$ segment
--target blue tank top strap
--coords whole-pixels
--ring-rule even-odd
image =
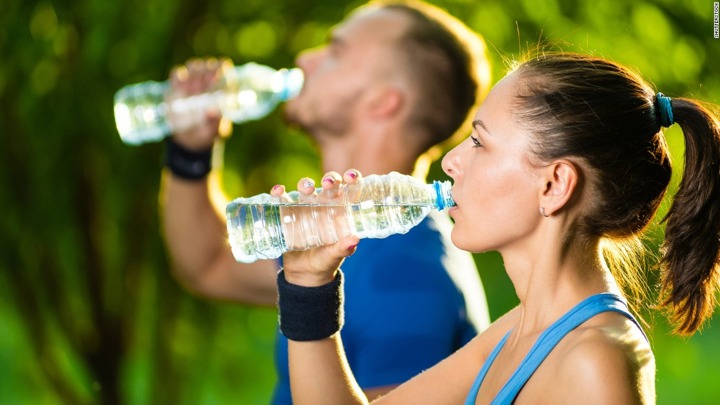
[[[624,315],[634,322],[644,335],[641,326],[628,310],[626,303],[617,295],[610,293],[601,293],[587,298],[565,314],[544,331],[533,345],[523,361],[491,403],[495,405],[512,404],[520,390],[547,356],[564,336],[595,315],[605,312],[617,312]],[[489,368],[508,338],[510,331],[500,341],[488,358],[479,373],[464,404],[469,405],[474,404],[480,386]]]
[[[475,400],[481,384],[491,365],[504,345],[510,334],[510,332],[507,332],[495,347],[486,360],[476,378],[465,401],[465,405],[475,405]]]

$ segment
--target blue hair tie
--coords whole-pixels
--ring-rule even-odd
[[[667,127],[671,126],[674,122],[673,112],[671,102],[671,98],[666,96],[663,93],[659,92],[656,95],[656,102],[655,104],[657,117],[661,126],[663,127]]]

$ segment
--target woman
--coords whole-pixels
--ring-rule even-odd
[[[666,232],[661,261],[661,307],[667,309],[680,334],[693,334],[713,312],[719,277],[720,223],[720,131],[717,117],[693,100],[668,98],[652,90],[640,77],[614,63],[594,57],[566,54],[546,54],[523,63],[496,85],[475,115],[472,135],[444,157],[443,170],[454,180],[453,195],[457,205],[449,211],[455,222],[452,237],[456,246],[472,252],[499,251],[521,303],[459,351],[376,402],[385,404],[588,403],[614,404],[655,402],[655,365],[650,343],[626,305],[642,281],[638,264],[629,253],[658,210],[672,174],[662,127],[679,124],[686,140],[685,173],[666,219]],[[291,385],[295,404],[367,403],[346,365],[338,330],[342,323],[340,263],[357,248],[358,238],[348,237],[333,245],[285,256],[283,271],[279,273],[281,330],[292,339],[290,346]],[[325,189],[356,180],[359,174],[351,170],[343,178],[332,172],[322,180]],[[313,191],[299,182],[300,192]],[[276,187],[272,193],[279,196],[284,188]]]

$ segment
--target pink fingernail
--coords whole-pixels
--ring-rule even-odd
[[[330,184],[334,184],[335,183],[335,179],[329,176],[328,176],[324,178],[323,178],[322,182],[326,182]]]
[[[276,190],[277,190],[282,187],[280,184],[277,184],[271,189]]]
[[[356,171],[351,170],[347,172],[347,174],[348,176],[354,179],[356,179],[358,175]]]
[[[355,244],[350,246],[349,246],[347,250],[350,251],[354,250],[358,245],[359,244]]]

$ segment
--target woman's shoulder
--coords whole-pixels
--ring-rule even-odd
[[[573,361],[577,357],[582,358],[586,357],[590,360],[596,357],[601,364],[608,355],[610,360],[622,360],[627,359],[631,363],[637,362],[641,365],[652,358],[652,354],[649,343],[643,333],[634,321],[622,314],[614,312],[605,312],[595,316],[584,323],[567,335],[562,349],[565,355],[562,357],[568,361]]]
[[[567,335],[548,358],[552,363],[554,372],[545,373],[558,383],[562,391],[558,394],[572,398],[593,398],[600,403],[654,403],[654,382],[655,366],[654,359],[649,343],[642,332],[635,323],[622,314],[609,312],[597,315]]]

